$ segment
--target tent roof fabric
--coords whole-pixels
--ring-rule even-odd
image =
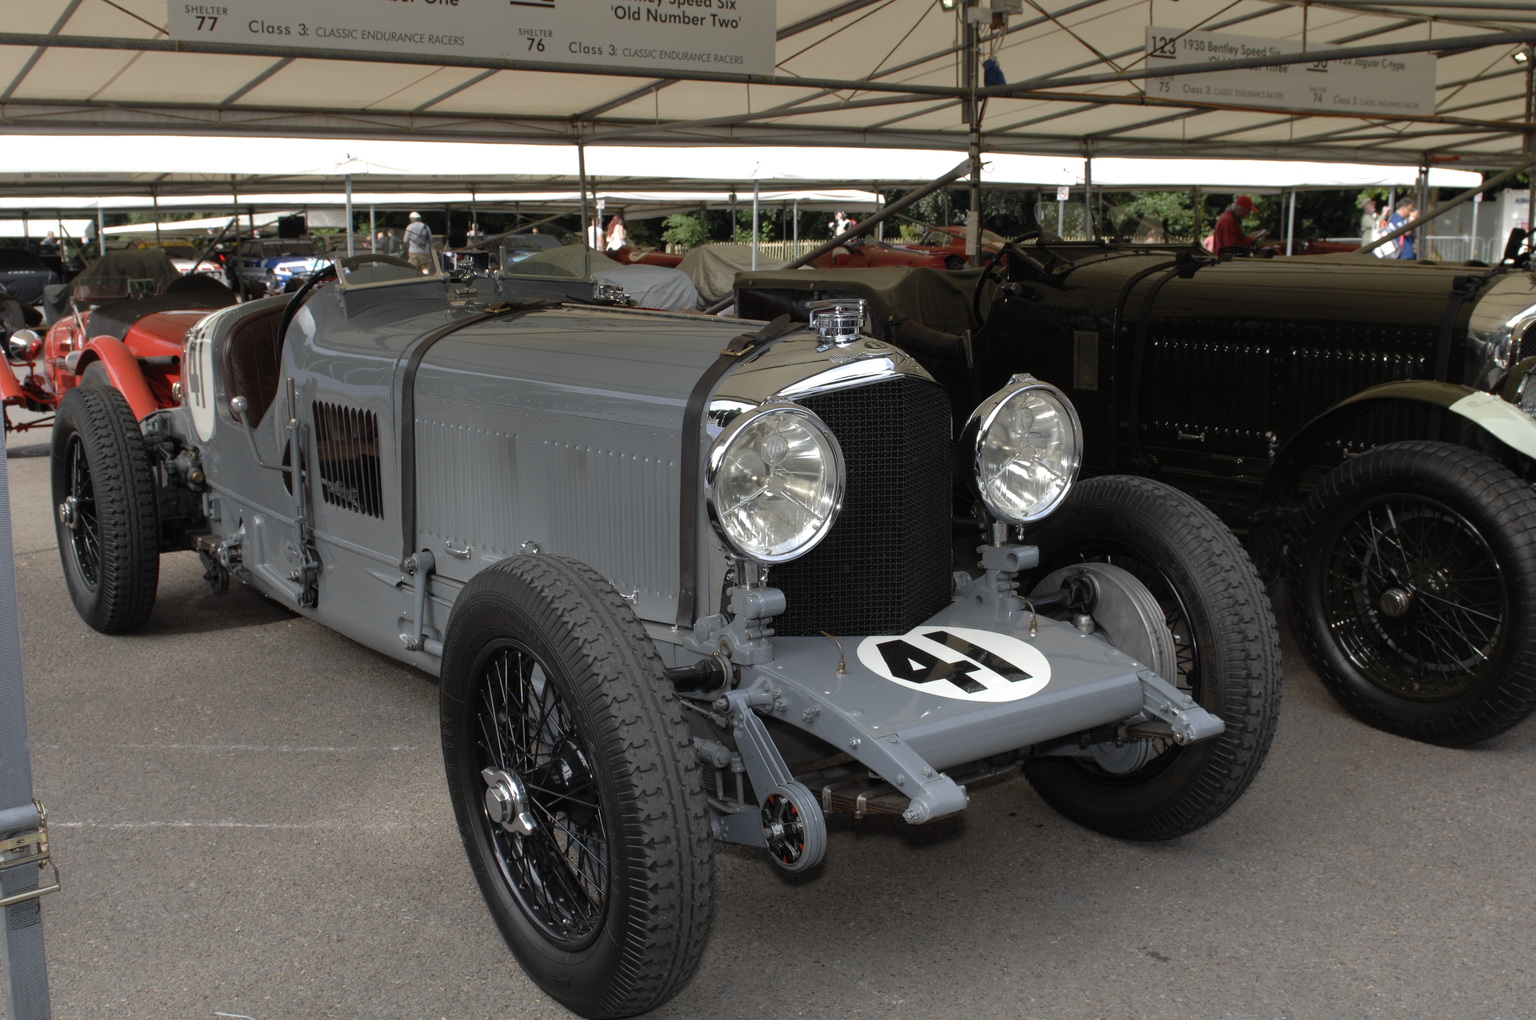
[[[447,67],[440,56],[240,45],[169,38],[167,0],[32,0],[7,14],[0,36],[0,134],[264,135],[610,146],[859,146],[869,180],[923,179],[869,148],[966,151],[962,2],[952,11],[930,0],[778,0],[774,73],[753,75],[529,64],[507,59],[457,58]],[[979,54],[993,58],[1010,83],[986,90],[981,143],[990,153],[1050,156],[1305,159],[1413,166],[1451,160],[1466,168],[1507,168],[1527,144],[1530,71],[1510,58],[1536,40],[1536,10],[1514,0],[1362,0],[1025,0],[1019,12],[982,24]],[[1145,77],[1147,27],[1159,26],[1271,39],[1320,62],[1360,54],[1411,54],[1434,64],[1434,112],[1417,114],[1244,107],[1241,100],[1162,94]],[[684,178],[687,167],[648,167],[649,179]],[[28,189],[46,183],[0,175],[0,184]]]

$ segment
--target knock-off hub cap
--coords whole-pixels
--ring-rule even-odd
[[[531,835],[535,828],[535,820],[529,811],[530,801],[525,785],[515,773],[504,769],[486,768],[480,773],[487,786],[484,801],[487,812],[493,822],[508,832],[523,836]]]
[[[1401,588],[1394,587],[1384,592],[1381,596],[1379,602],[1381,613],[1390,618],[1400,618],[1408,614],[1413,600],[1411,593]]]
[[[77,528],[79,523],[78,504],[77,498],[72,495],[67,497],[58,507],[59,519],[64,526],[72,530]]]

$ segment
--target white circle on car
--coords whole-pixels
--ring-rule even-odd
[[[1046,688],[1051,676],[1050,662],[1036,647],[1012,636],[991,631],[940,625],[925,625],[900,636],[873,636],[865,638],[857,649],[858,660],[871,671],[896,684],[925,693],[962,700],[990,702],[1010,702],[1030,696]]]
[[[183,360],[182,399],[189,411],[199,440],[205,442],[212,437],[215,420],[213,401],[213,367],[211,330],[194,326],[187,336],[187,350]]]

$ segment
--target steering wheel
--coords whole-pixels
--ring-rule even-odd
[[[1001,277],[1000,269],[1003,257],[1010,249],[1022,258],[1022,254],[1011,240],[1004,243],[989,259],[977,280],[972,296],[972,311],[977,331],[985,324],[985,317],[982,313],[981,306],[982,295],[995,275]]]
[[[277,334],[279,345],[285,342],[286,334],[297,312],[313,290],[321,284],[335,280],[338,274],[337,263],[333,262],[312,274],[293,294],[287,301],[279,321]]]
[[[364,253],[337,259],[311,275],[292,295],[285,306],[277,328],[280,343],[285,339],[287,330],[299,309],[317,287],[337,279],[341,266],[349,269],[366,264],[377,263],[401,266],[416,271],[416,267],[406,260],[394,255],[370,253]]]

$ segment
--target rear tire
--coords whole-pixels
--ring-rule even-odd
[[[71,388],[60,402],[53,427],[51,475],[56,532],[66,584],[77,612],[90,626],[103,633],[121,633],[140,628],[151,615],[158,585],[159,516],[155,481],[144,439],[123,395],[112,387],[91,385]]]
[[[1079,482],[1062,506],[1028,536],[1043,555],[1037,578],[1075,562],[1106,562],[1126,569],[1144,584],[1163,610],[1176,647],[1177,675],[1165,678],[1226,724],[1219,736],[1181,747],[1164,740],[1148,748],[1148,760],[1130,771],[1109,772],[1090,758],[1038,757],[1025,762],[1024,773],[1041,797],[1061,814],[1089,828],[1121,839],[1162,840],[1180,836],[1211,822],[1234,803],[1258,774],[1271,744],[1279,706],[1282,660],[1274,614],[1257,572],[1236,538],[1209,510],[1171,487],[1142,477],[1108,476]]]
[[[1342,464],[1323,479],[1304,504],[1294,532],[1289,563],[1290,604],[1297,635],[1327,689],[1349,713],[1385,731],[1444,746],[1462,746],[1490,738],[1524,720],[1536,709],[1536,492],[1518,476],[1484,454],[1448,442],[1412,441],[1383,445]]]
[[[685,987],[698,965],[709,930],[713,860],[701,770],[675,693],[665,679],[661,662],[631,607],[592,569],[560,556],[505,559],[472,578],[453,608],[446,635],[440,698],[442,741],[449,789],[463,842],[484,899],[510,948],[530,978],[559,1003],[587,1018],[627,1017],[656,1008]]]

